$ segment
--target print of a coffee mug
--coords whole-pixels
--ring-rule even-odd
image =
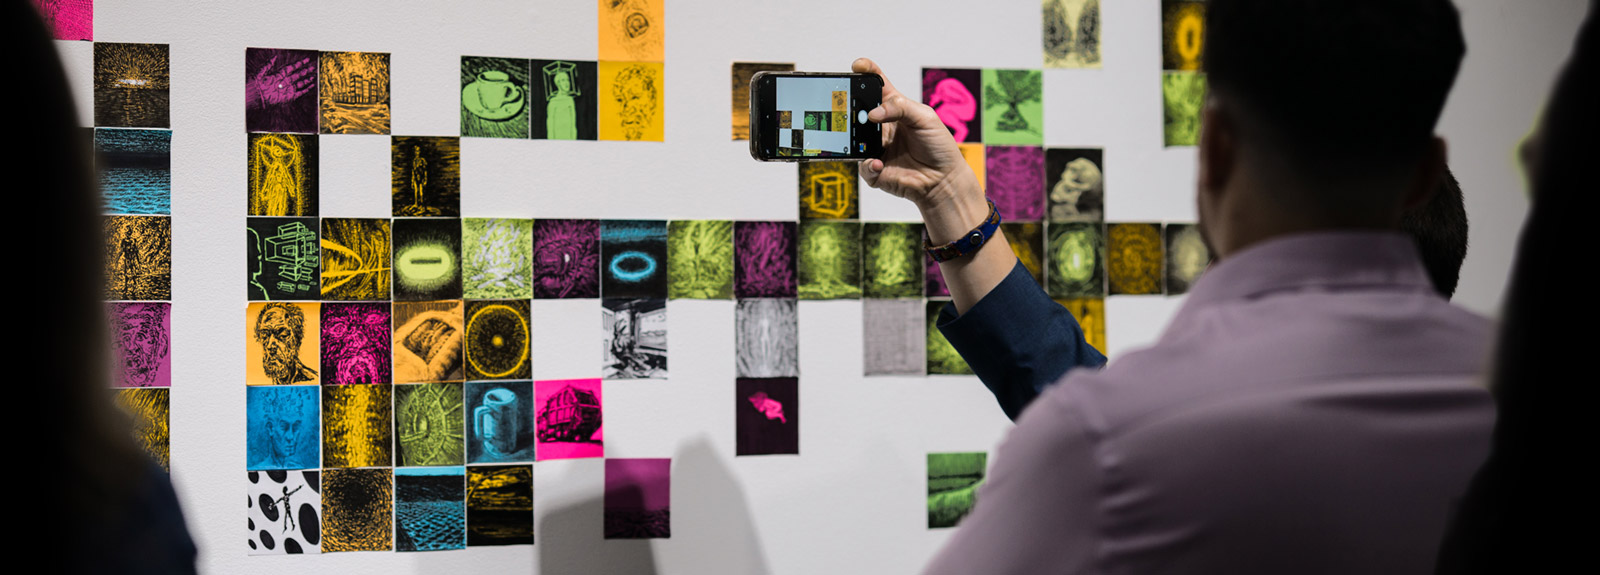
[[[509,75],[505,72],[494,70],[486,70],[477,75],[478,84],[477,93],[480,102],[486,110],[497,111],[506,106],[513,105],[519,105],[522,95],[521,90],[512,83]]]
[[[516,451],[520,422],[520,411],[517,397],[512,391],[502,388],[496,388],[485,393],[482,405],[474,410],[475,429],[474,434],[488,453],[497,456],[504,456]]]

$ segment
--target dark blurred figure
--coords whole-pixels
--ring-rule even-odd
[[[35,479],[46,486],[44,530],[31,533],[61,545],[63,553],[46,558],[50,571],[73,573],[191,573],[197,552],[188,534],[169,477],[133,443],[126,415],[112,405],[108,381],[108,335],[104,302],[104,241],[86,131],[78,127],[74,101],[50,36],[29,1],[4,0],[0,38],[9,57],[11,84],[27,90],[27,108],[12,113],[12,132],[19,140],[8,146],[8,166],[32,175],[31,182],[10,181],[16,214],[27,214],[34,238],[15,238],[12,270],[23,270],[49,287],[42,305],[21,306],[29,316],[13,324],[27,330],[30,363],[43,367],[40,377],[13,388],[22,394],[9,400],[17,409],[45,416],[26,437],[43,439],[45,451],[59,463],[40,469]]]
[[[1426,203],[1404,213],[1398,227],[1416,242],[1423,264],[1436,291],[1446,299],[1451,299],[1458,286],[1461,268],[1467,253],[1468,243],[1468,221],[1462,189],[1446,165],[1436,190]]]
[[[1600,90],[1595,83],[1600,74],[1600,32],[1596,18],[1600,3],[1590,0],[1588,16],[1577,37],[1573,54],[1558,81],[1536,135],[1523,145],[1523,159],[1533,198],[1519,243],[1490,382],[1499,410],[1490,457],[1475,477],[1446,536],[1436,572],[1448,575],[1582,572],[1595,563],[1591,527],[1583,527],[1594,505],[1593,474],[1578,470],[1594,451],[1593,413],[1596,396],[1587,319],[1595,316],[1584,301],[1552,296],[1583,273],[1589,229],[1578,220],[1589,216],[1596,186],[1592,174],[1594,136],[1600,128]]]

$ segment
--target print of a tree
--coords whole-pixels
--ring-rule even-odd
[[[1037,129],[1029,125],[1017,106],[1024,103],[1041,101],[1042,95],[1042,74],[1037,71],[1019,70],[997,70],[996,74],[1000,88],[990,85],[985,86],[985,100],[986,108],[1007,107],[1006,112],[998,119],[997,128],[1002,131],[1021,131],[1037,133]]]

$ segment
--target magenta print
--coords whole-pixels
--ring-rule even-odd
[[[930,69],[924,68],[922,85],[923,103],[933,108],[958,142],[982,142],[982,128],[980,99],[981,71],[977,69]]]
[[[533,227],[534,297],[540,299],[599,298],[599,260],[600,224],[598,220],[536,220]]]
[[[88,41],[93,40],[93,0],[34,0],[40,15],[55,39]]]
[[[925,286],[925,297],[949,297],[949,293],[947,285],[942,275],[942,271],[938,263],[925,253],[924,257],[926,269],[924,274]]]
[[[317,51],[256,48],[247,48],[245,63],[246,127],[248,132],[276,132],[317,133],[319,118],[317,86],[319,55]]]
[[[1044,151],[1042,147],[1028,146],[987,146],[986,151],[986,194],[995,204],[1003,220],[1008,222],[1039,221],[1043,218],[1045,204],[1044,181]]]
[[[735,295],[739,298],[797,298],[796,250],[795,243],[797,224],[793,222],[735,222]]]
[[[736,382],[736,455],[798,454],[799,403],[798,398],[798,380],[794,378],[738,378]]]
[[[769,420],[776,419],[783,423],[787,423],[787,419],[783,415],[782,403],[772,399],[763,391],[758,391],[752,395],[748,399],[754,407],[764,415]]]
[[[558,459],[604,457],[601,394],[601,379],[589,379],[535,381],[535,399],[536,459],[540,461]]]
[[[321,359],[322,375],[325,384],[378,384],[391,382],[391,312],[389,303],[341,303],[327,302],[322,305]]]
[[[116,370],[113,383],[113,387],[167,387],[171,386],[170,304],[150,302],[109,303],[110,319]]]
[[[667,458],[641,458],[637,459],[606,459],[605,466],[604,531],[606,539],[633,539],[670,538],[670,490],[671,460]]]

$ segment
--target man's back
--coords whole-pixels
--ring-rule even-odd
[[[938,573],[1006,572],[1263,573],[1417,573],[1430,571],[1450,508],[1486,454],[1494,415],[1489,393],[1476,384],[1492,334],[1489,323],[1435,296],[1410,241],[1393,234],[1307,234],[1269,242],[1234,255],[1204,276],[1155,347],[1126,355],[1101,372],[1075,371],[1032,403],[1002,447],[975,511],[928,570]]]

